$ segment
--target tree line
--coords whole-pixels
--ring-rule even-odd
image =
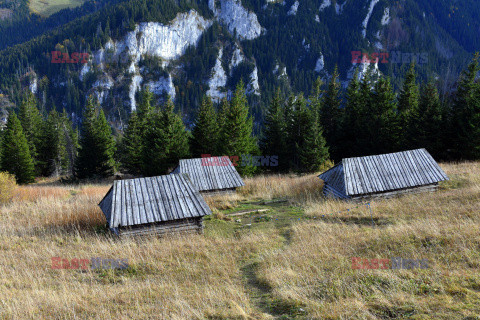
[[[474,160],[480,158],[480,83],[476,80],[479,70],[479,55],[477,52],[471,62],[458,78],[455,91],[441,97],[437,90],[435,78],[419,84],[415,70],[415,65],[411,64],[398,95],[394,92],[389,78],[374,75],[368,71],[360,81],[358,77],[358,71],[350,82],[343,97],[340,92],[337,73],[334,74],[325,93],[324,104],[321,110],[325,134],[332,158],[337,161],[346,157],[372,155],[425,147],[435,158],[443,160]]]
[[[87,101],[79,129],[74,127],[66,112],[58,113],[54,108],[46,115],[39,112],[37,99],[31,93],[26,95],[15,112],[10,112],[6,126],[0,133],[0,169],[15,174],[18,183],[29,183],[39,176],[68,176],[77,179],[110,177],[118,172],[135,176],[151,176],[165,174],[175,168],[180,158],[199,157],[206,154],[221,156],[265,155],[278,157],[278,166],[259,168],[252,164],[238,166],[237,170],[243,175],[250,175],[260,170],[275,172],[318,172],[330,159],[338,161],[346,157],[371,155],[425,147],[436,159],[455,160],[480,160],[480,84],[477,80],[480,56],[478,52],[458,80],[456,90],[446,97],[440,97],[434,80],[418,84],[414,63],[410,66],[399,92],[395,94],[389,78],[368,71],[360,77],[358,69],[344,91],[336,68],[326,85],[318,78],[310,95],[306,97],[302,94],[285,96],[278,88],[267,109],[261,135],[253,135],[253,120],[242,80],[237,86],[230,100],[225,99],[217,106],[205,96],[196,115],[193,130],[187,130],[181,115],[177,113],[170,98],[162,105],[158,105],[149,89],[145,88],[141,91],[136,110],[132,111],[124,133],[116,133],[108,122],[102,109],[91,96]]]

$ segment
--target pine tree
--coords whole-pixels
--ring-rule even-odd
[[[261,142],[261,149],[264,156],[278,156],[279,165],[275,168],[275,171],[281,171],[286,170],[288,164],[286,160],[288,152],[286,142],[286,125],[284,115],[283,105],[279,90],[277,90],[273,99],[269,106],[265,118],[263,132],[263,136]]]
[[[27,140],[20,122],[15,113],[12,112],[9,116],[3,137],[2,146],[3,153],[1,165],[2,170],[14,174],[18,183],[23,184],[34,182],[35,171],[33,160],[30,154],[30,151]]]
[[[253,134],[253,120],[249,115],[249,108],[246,97],[244,86],[242,81],[240,81],[236,88],[228,109],[226,112],[223,126],[220,137],[221,144],[223,145],[225,155],[241,157],[247,155],[256,155],[258,152],[258,148],[256,144],[256,140]],[[256,167],[250,164],[246,165],[242,165],[236,168],[243,175],[251,175],[256,171]]]
[[[80,146],[75,173],[77,177],[81,179],[86,178],[103,177],[103,178],[111,176],[114,171],[114,160],[115,142],[112,136],[111,129],[106,120],[103,110],[100,110],[97,117],[97,108],[92,98],[90,97],[85,108],[82,125],[80,141]]]
[[[480,54],[476,53],[472,61],[467,68],[461,74],[454,102],[452,113],[452,125],[450,131],[453,138],[451,141],[451,147],[454,151],[454,157],[458,159],[480,159],[480,84],[476,82],[476,77],[480,69],[479,64]]]
[[[210,97],[206,96],[203,100],[198,112],[192,132],[192,138],[190,142],[192,154],[194,157],[198,157],[204,154],[208,154],[220,156],[217,151],[219,132],[219,126],[217,120],[217,114],[214,108],[213,103]]]
[[[189,152],[188,135],[181,117],[174,112],[174,107],[173,102],[169,99],[160,112],[154,112],[149,116],[142,145],[144,146],[142,156],[142,173],[147,176],[152,176],[165,174],[176,166],[181,158],[189,157]]]
[[[29,146],[30,153],[34,161],[35,166],[38,156],[38,149],[40,148],[41,140],[42,129],[44,124],[42,117],[37,107],[37,102],[35,97],[30,91],[23,100],[19,107],[19,111],[18,118],[20,121],[26,138]]]
[[[418,116],[419,90],[416,81],[415,63],[412,63],[406,75],[403,86],[398,99],[398,109],[400,117],[400,122],[402,133],[400,140],[400,144],[404,150],[411,148],[411,143],[414,138],[413,135],[419,129],[413,127],[414,123],[411,120]]]
[[[320,115],[321,124],[323,127],[326,140],[334,159],[338,159],[339,155],[338,152],[338,148],[340,133],[340,125],[342,117],[340,90],[341,88],[339,80],[339,75],[337,67],[335,68],[326,91]]]

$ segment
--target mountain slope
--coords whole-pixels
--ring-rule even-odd
[[[478,22],[475,15],[480,9],[480,5],[469,0],[460,5],[455,1],[426,1],[419,3],[412,0],[395,1],[385,0],[305,0],[301,1],[247,0],[172,1],[130,0],[108,6],[45,33],[41,36],[0,52],[0,85],[3,91],[11,94],[13,100],[17,99],[14,88],[29,86],[45,103],[46,109],[54,104],[65,108],[73,114],[80,114],[87,95],[93,94],[97,96],[108,113],[110,120],[120,126],[135,107],[135,97],[141,88],[147,86],[161,99],[171,96],[187,121],[191,119],[203,94],[209,94],[217,101],[228,95],[241,78],[246,83],[252,110],[257,120],[261,120],[264,107],[278,86],[288,91],[308,93],[317,76],[326,79],[337,64],[344,83],[352,76],[354,67],[360,65],[363,71],[371,65],[379,72],[391,76],[394,85],[399,86],[403,75],[414,56],[420,63],[417,68],[421,78],[436,77],[446,84],[454,80],[478,45]],[[51,52],[56,50],[67,52],[89,52],[92,59],[86,64],[50,64]],[[388,63],[352,64],[352,51],[367,53],[388,53]]]

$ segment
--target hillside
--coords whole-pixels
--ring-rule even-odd
[[[472,0],[459,3],[448,1],[396,1],[384,0],[338,1],[322,0],[313,1],[219,0],[207,2],[187,0],[179,1],[130,0],[110,2],[107,6],[88,7],[86,3],[71,22],[64,21],[61,26],[41,21],[43,28],[36,28],[16,37],[18,45],[3,50],[0,60],[0,86],[2,91],[11,93],[11,99],[17,102],[20,98],[13,88],[28,87],[44,100],[47,109],[53,105],[65,107],[69,113],[80,114],[87,95],[93,94],[98,97],[113,123],[120,127],[136,104],[136,96],[141,87],[149,86],[160,101],[170,95],[189,123],[203,94],[207,94],[218,100],[228,96],[241,78],[247,85],[253,113],[258,122],[262,120],[265,106],[277,87],[283,88],[285,92],[309,93],[316,78],[321,77],[326,81],[337,65],[344,85],[352,77],[354,68],[359,65],[364,73],[370,64],[376,71],[391,77],[397,89],[409,64],[416,56],[421,79],[436,78],[443,93],[448,93],[452,84],[479,44],[477,34],[479,5]],[[51,52],[56,50],[64,52],[88,52],[92,58],[88,64],[51,64]],[[389,53],[389,62],[352,64],[352,51],[367,53]],[[66,11],[56,14],[59,19],[73,12]],[[43,35],[37,36],[35,29],[43,30]]]
[[[83,4],[86,0],[48,0],[50,1],[44,0],[32,0],[29,4],[30,8],[32,12],[37,13],[43,16],[48,16],[53,14],[63,9],[68,8],[74,8]]]
[[[314,176],[259,176],[245,180],[246,185],[237,195],[208,199],[214,214],[206,223],[205,235],[186,235],[138,240],[113,238],[104,227],[105,219],[97,205],[109,188],[108,184],[67,186],[48,183],[18,188],[14,202],[0,208],[1,281],[0,286],[1,318],[53,318],[128,319],[143,318],[196,319],[381,319],[393,318],[477,319],[480,309],[479,244],[480,216],[480,162],[440,164],[451,180],[443,184],[437,193],[415,195],[371,202],[372,214],[363,206],[339,213],[358,204],[322,199],[320,181]],[[352,270],[352,259],[356,257],[367,259],[389,259],[397,257],[428,260],[428,269],[394,270]],[[67,259],[128,259],[129,268],[117,271],[86,268],[88,270],[52,269],[52,256]],[[270,211],[230,217],[234,212],[266,208]]]

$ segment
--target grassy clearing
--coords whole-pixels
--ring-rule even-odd
[[[441,165],[451,178],[437,193],[414,195],[372,202],[373,216],[376,226],[372,229],[369,211],[364,207],[334,215],[325,214],[356,206],[351,203],[323,199],[320,192],[321,184],[315,176],[261,176],[245,180],[247,186],[235,195],[209,197],[207,201],[214,212],[206,221],[205,235],[177,235],[161,238],[115,239],[104,228],[105,220],[97,205],[109,188],[108,184],[98,185],[68,186],[49,183],[18,188],[11,203],[0,208],[0,317],[7,319],[28,318],[159,319],[451,319],[480,319],[480,163],[464,163]],[[98,257],[128,260],[130,267],[125,270],[59,270],[51,268],[51,257],[87,259]],[[397,257],[416,259],[428,259],[430,268],[407,270],[351,270],[352,257],[387,259]],[[265,209],[261,212],[238,213]]]
[[[83,4],[86,0],[30,0],[29,5],[31,11],[43,16],[49,16],[63,9],[77,7]]]

